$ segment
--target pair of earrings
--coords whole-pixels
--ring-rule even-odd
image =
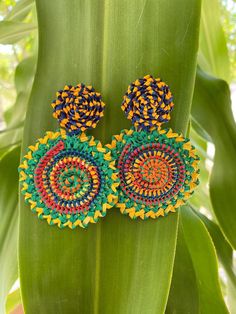
[[[19,167],[20,179],[25,200],[40,219],[46,219],[50,225],[58,225],[61,229],[67,226],[73,229],[77,226],[86,227],[90,223],[96,223],[100,218],[106,215],[107,210],[116,205],[123,214],[127,214],[134,219],[140,217],[141,219],[154,218],[173,212],[188,199],[199,182],[198,178],[199,172],[198,165],[199,159],[194,148],[188,139],[170,129],[161,129],[161,125],[170,120],[170,113],[174,106],[172,96],[168,86],[162,81],[149,75],[135,81],[129,86],[121,107],[128,119],[132,121],[133,127],[129,130],[122,130],[120,134],[112,137],[111,143],[104,146],[92,136],[85,134],[86,129],[95,128],[103,113],[105,105],[102,101],[101,94],[95,91],[92,87],[81,84],[74,86],[66,86],[57,93],[57,99],[52,103],[53,116],[59,120],[60,129],[55,132],[47,132],[43,138],[38,139],[34,146],[30,146]]]

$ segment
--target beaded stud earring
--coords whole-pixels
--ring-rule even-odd
[[[170,120],[170,113],[174,107],[172,95],[169,88],[164,82],[159,79],[154,79],[152,76],[148,75],[143,78],[135,81],[129,86],[121,107],[125,113],[127,118],[132,121],[133,127],[129,130],[122,130],[120,134],[113,137],[111,144],[107,146],[112,150],[112,157],[118,161],[116,165],[118,169],[120,182],[118,202],[116,205],[123,214],[128,214],[131,218],[135,219],[139,217],[142,219],[155,218],[166,215],[170,212],[175,212],[177,208],[185,203],[199,183],[198,177],[199,173],[198,165],[199,159],[194,148],[188,139],[170,129],[161,129],[161,125]]]
[[[55,132],[46,132],[45,136],[37,140],[35,146],[29,146],[27,154],[25,155],[19,168],[20,178],[22,189],[26,203],[30,205],[32,211],[37,214],[40,219],[46,219],[49,225],[58,225],[61,229],[67,226],[73,229],[77,226],[85,227],[90,223],[96,223],[100,217],[105,217],[107,209],[113,207],[117,200],[117,189],[119,182],[116,168],[114,167],[115,161],[112,159],[110,150],[93,137],[84,133],[89,128],[95,128],[97,123],[103,115],[105,105],[102,101],[100,93],[98,93],[90,86],[80,84],[74,87],[72,86],[66,86],[57,93],[57,98],[52,104],[53,110],[53,116],[58,119],[61,128]]]

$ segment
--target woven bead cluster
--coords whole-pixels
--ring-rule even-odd
[[[148,75],[143,78],[138,79],[128,86],[128,90],[125,95],[121,108],[125,113],[128,119],[132,120],[132,123],[137,130],[143,129],[146,130],[151,130],[160,127],[161,124],[170,121],[170,113],[172,110],[174,105],[173,102],[173,98],[169,88],[160,78],[155,79],[150,75]]]
[[[119,171],[120,186],[119,187],[119,199],[116,206],[119,207],[122,213],[127,214],[134,219],[139,217],[143,219],[151,218],[155,218],[166,215],[170,212],[174,212],[180,206],[190,197],[199,182],[198,178],[199,174],[198,166],[199,158],[196,154],[196,150],[191,144],[189,139],[183,137],[181,134],[175,133],[170,129],[164,129],[158,132],[156,130],[150,133],[145,131],[136,132],[134,128],[129,130],[124,130],[118,135],[113,137],[112,142],[109,146],[112,150],[113,157],[117,160],[117,167]]]
[[[117,199],[117,186],[120,184],[117,176],[117,171],[111,158],[111,154],[108,148],[104,148],[99,141],[95,140],[92,136],[87,136],[83,133],[79,136],[69,136],[61,131],[57,132],[47,132],[45,137],[38,140],[35,146],[30,146],[28,152],[19,168],[22,185],[22,191],[33,212],[37,213],[40,219],[46,219],[50,225],[56,224],[61,228],[68,226],[73,229],[77,226],[86,227],[89,222],[97,222],[99,218],[105,216],[107,209],[113,207]]]
[[[63,90],[57,91],[57,99],[53,101],[52,106],[54,110],[53,115],[58,121],[61,127],[67,130],[68,133],[73,134],[77,134],[86,130],[90,128],[95,128],[98,122],[103,115],[105,105],[102,101],[100,93],[96,92],[92,86],[86,86],[82,83],[75,86],[66,85]]]

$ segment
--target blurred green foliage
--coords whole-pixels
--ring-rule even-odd
[[[0,130],[7,124],[3,116],[3,115],[9,108],[14,106],[14,102],[16,97],[15,76],[15,71],[18,64],[25,59],[31,56],[35,52],[37,43],[37,39],[36,32],[30,32],[28,36],[23,35],[23,38],[12,45],[3,45],[0,38],[0,61],[1,59],[0,67]],[[19,7],[19,1],[4,1],[6,0],[0,2],[0,28],[2,23],[6,20],[10,22],[23,22],[27,24],[36,23],[36,18],[34,6],[33,1],[20,1],[20,3],[23,2],[24,6],[22,10],[20,10],[21,14],[17,14],[17,9],[16,2]],[[26,3],[28,10],[24,9]],[[15,11],[15,14],[10,14]]]
[[[225,34],[227,41],[228,52],[229,54],[229,58],[231,66],[231,82],[236,82],[236,1],[234,0],[221,0],[221,18],[222,24]]]

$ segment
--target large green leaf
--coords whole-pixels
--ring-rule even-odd
[[[233,250],[232,248],[225,238],[220,229],[216,223],[210,220],[205,216],[198,212],[196,212],[203,222],[208,230],[214,243],[216,250],[218,258],[225,271],[227,281],[226,288],[227,302],[230,313],[236,313],[236,304],[235,300],[236,290],[236,275],[233,263]]]
[[[223,235],[218,225],[199,212],[195,212],[201,219],[205,225],[208,231],[209,232],[214,243],[219,260],[224,268],[231,282],[235,289],[236,289],[236,275],[233,266],[233,252],[232,248]]]
[[[176,255],[170,292],[168,302],[166,314],[170,313],[183,314],[192,313],[227,313],[219,283],[218,274],[217,263],[215,251],[211,238],[203,224],[194,212],[188,205],[181,208],[181,210]],[[228,265],[229,261],[227,257],[229,249],[223,241],[220,231],[214,228],[215,224],[207,219],[204,215],[199,214],[211,231],[215,241],[214,242],[217,246],[217,252]]]
[[[5,313],[5,305],[6,297],[10,289],[17,277],[17,246],[18,224],[18,192],[17,194],[18,186],[18,177],[17,166],[19,162],[20,152],[20,148],[14,148],[0,160],[0,176],[2,181],[0,187],[0,209],[1,217],[0,240],[0,276],[1,280],[0,291],[0,312]]]
[[[188,250],[184,236],[182,224],[179,224],[178,232],[178,236],[176,250],[173,274],[169,296],[166,310],[166,314],[185,314],[189,313],[194,314],[199,314],[199,295],[196,276],[191,256]]]
[[[56,125],[51,116],[50,102],[54,98],[55,92],[67,83],[74,84],[82,81],[87,84],[93,84],[96,89],[101,91],[107,104],[105,115],[96,132],[98,138],[109,141],[112,135],[129,124],[120,109],[120,103],[129,83],[138,77],[151,73],[156,76],[160,75],[168,82],[175,97],[176,106],[174,111],[172,124],[176,131],[186,132],[195,76],[200,8],[200,1],[196,0],[174,2],[170,0],[133,1],[73,1],[59,0],[56,4],[52,1],[40,0],[37,4],[39,27],[39,54],[37,71],[26,120],[23,151],[48,129],[53,130]],[[88,230],[60,230],[38,220],[21,201],[19,257],[22,294],[25,310],[29,313],[130,313],[163,313],[166,305],[172,272],[175,247],[178,215],[174,214],[167,218],[156,221],[133,221],[123,216],[115,209],[111,210],[105,219],[96,225],[89,226]]]
[[[202,127],[206,130],[213,140],[216,149],[215,154],[213,171],[210,180],[210,194],[215,215],[223,232],[235,249],[236,247],[236,212],[234,209],[236,205],[236,192],[235,194],[236,180],[235,155],[236,155],[236,128],[231,109],[230,93],[227,83],[222,80],[209,76],[198,68],[197,74],[193,102],[192,113],[194,117]]]
[[[182,206],[180,213],[180,225],[182,225],[185,242],[190,255],[195,273],[199,296],[199,313],[220,313],[218,314],[229,313],[224,302],[220,286],[218,275],[218,268],[216,254],[213,243],[205,226],[193,211],[187,206]]]

